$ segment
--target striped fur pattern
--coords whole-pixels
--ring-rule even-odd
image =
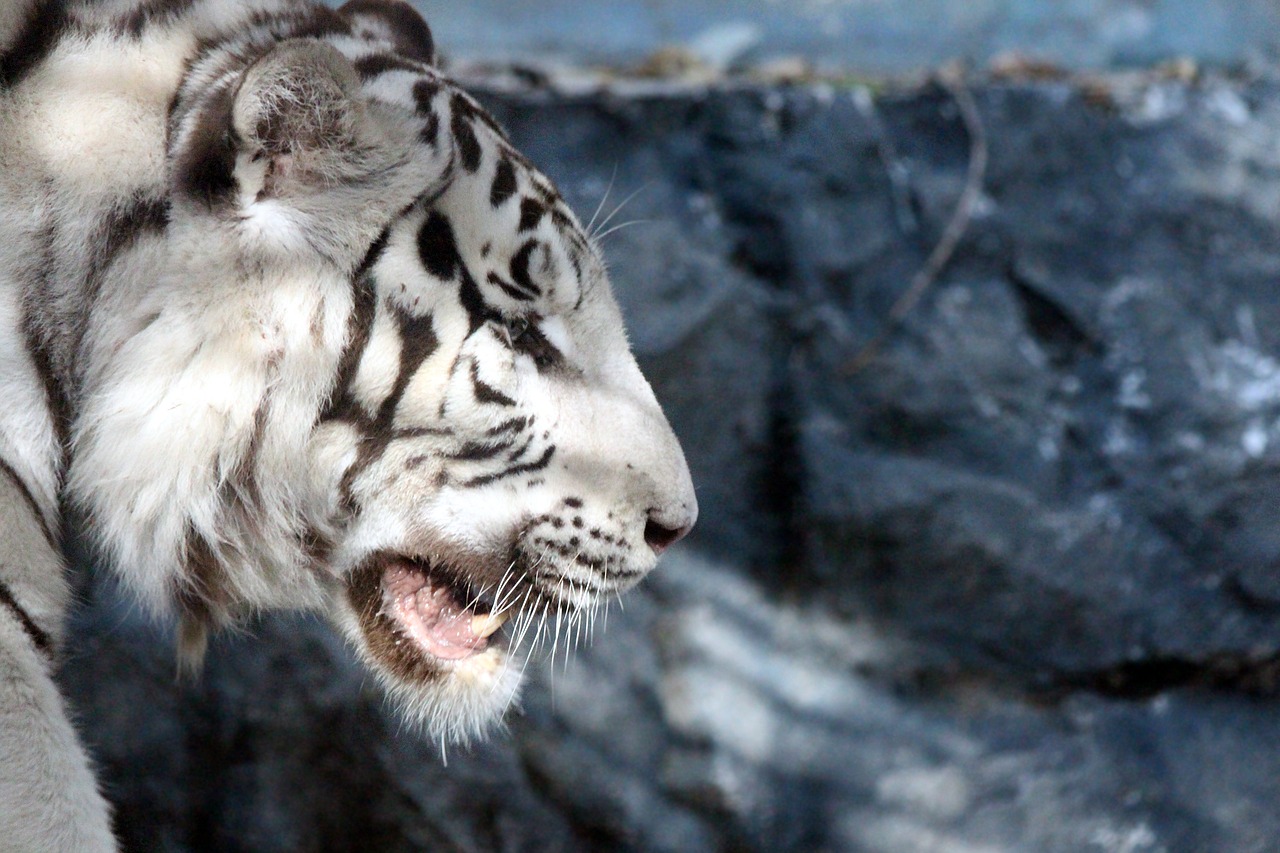
[[[588,627],[596,607],[637,582],[696,520],[696,503],[682,453],[631,354],[599,251],[547,178],[523,157],[478,104],[436,69],[430,29],[400,0],[354,0],[337,11],[303,0],[10,0],[0,11],[0,456],[0,624],[0,837],[22,849],[112,850],[106,811],[50,678],[68,598],[58,543],[64,505],[72,505],[113,569],[154,613],[177,616],[186,655],[198,658],[206,633],[265,609],[311,609],[327,613],[411,718],[445,739],[481,734],[516,697],[525,656],[538,644],[555,648]]]

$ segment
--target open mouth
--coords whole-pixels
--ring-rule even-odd
[[[397,685],[453,685],[453,689],[504,678],[515,647],[531,658],[540,649],[570,649],[591,636],[595,607],[609,587],[587,575],[581,560],[574,563],[572,575],[557,565],[543,566],[544,557],[532,559],[517,547],[502,555],[434,550],[429,557],[382,550],[371,555],[346,579],[346,596],[357,648]],[[519,670],[511,682],[519,683]]]
[[[482,566],[452,566],[385,552],[371,558],[353,572],[347,583],[347,597],[352,605],[368,652],[399,678],[410,683],[437,681],[451,674],[486,671],[499,664],[509,641],[501,630],[515,611],[509,607],[497,612],[487,590],[465,579],[484,575]]]
[[[435,658],[447,661],[459,661],[481,653],[502,637],[496,635],[510,615],[510,610],[500,613],[493,613],[492,604],[461,581],[447,576],[418,561],[399,558],[390,560],[382,571],[383,612],[391,618],[399,632]]]

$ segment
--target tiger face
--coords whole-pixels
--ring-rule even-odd
[[[516,696],[525,655],[536,645],[565,643],[599,605],[635,584],[696,521],[697,504],[681,449],[631,354],[600,253],[548,179],[519,154],[476,102],[421,61],[352,38],[349,30],[331,44],[312,38],[234,45],[194,62],[169,109],[166,156],[167,219],[114,264],[103,288],[102,316],[87,337],[83,403],[74,428],[70,488],[125,580],[157,609],[177,612],[193,647],[205,631],[266,608],[310,608],[327,612],[410,715],[441,736],[463,739],[484,730]]]
[[[337,558],[346,590],[332,599],[340,622],[367,660],[386,675],[395,692],[428,719],[452,718],[451,706],[505,705],[516,690],[512,640],[552,643],[555,632],[572,633],[596,606],[630,587],[653,568],[659,554],[688,531],[696,516],[696,502],[680,449],[631,354],[601,256],[548,180],[515,151],[470,99],[454,89],[417,85],[416,97],[450,113],[459,151],[458,169],[439,197],[397,219],[363,264],[359,337],[367,339],[362,359],[353,360],[315,437],[321,459],[355,440],[355,460],[336,483],[339,505],[352,511]],[[488,712],[463,711],[462,718],[483,718]]]

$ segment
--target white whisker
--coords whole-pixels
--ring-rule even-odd
[[[607,202],[617,176],[618,168],[618,164],[615,162],[610,180],[603,195],[600,200],[590,220],[584,229],[587,234],[591,234],[593,226]]]
[[[648,219],[639,219],[622,222],[614,226],[596,237],[597,242],[603,242],[604,239],[616,232],[628,227],[639,224],[650,224],[653,220]]]
[[[513,636],[512,645],[513,651],[521,645],[532,623],[532,615],[525,612],[529,597],[533,590],[531,585],[526,591],[524,597],[520,603],[519,614],[517,618],[517,624],[513,628],[512,632]]]
[[[629,195],[597,226],[597,230],[604,230],[608,225],[618,214],[621,210],[641,193],[649,187],[648,182],[637,189]],[[601,239],[599,234],[590,231],[592,239],[597,240]]]
[[[516,563],[514,559],[503,574],[498,584],[493,596],[493,612],[498,613],[502,611],[501,603],[504,589],[509,581],[516,577],[513,573]],[[516,581],[518,584],[518,577]]]
[[[558,581],[556,593],[555,631],[551,655],[552,670],[554,670],[554,665],[555,659],[559,646],[562,624],[562,619],[563,607],[561,603],[563,600],[563,588],[564,580],[562,576]]]

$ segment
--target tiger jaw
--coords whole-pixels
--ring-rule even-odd
[[[424,685],[438,682],[477,663],[489,666],[503,658],[506,642],[498,630],[510,614],[497,612],[492,599],[481,595],[457,570],[439,563],[392,553],[374,555],[346,581],[346,597],[358,617],[360,636],[358,642],[392,678],[402,683]]]
[[[539,645],[559,646],[562,633],[572,632],[578,640],[582,624],[605,597],[631,585],[630,577],[646,573],[639,568],[617,578],[591,577],[583,566],[592,566],[591,559],[565,560],[539,540],[537,556],[527,549],[533,539],[528,528],[509,559],[425,559],[387,552],[376,554],[348,576],[345,596],[359,622],[358,644],[386,674],[405,688],[429,691],[448,687],[449,680],[469,682],[504,666],[515,651],[522,650],[531,655]]]
[[[384,572],[382,580],[384,610],[390,614],[403,634],[426,652],[441,660],[461,660],[486,651],[491,637],[508,618],[509,612],[497,613],[477,599],[464,604],[453,585],[431,575],[430,569],[408,561],[392,561]]]

